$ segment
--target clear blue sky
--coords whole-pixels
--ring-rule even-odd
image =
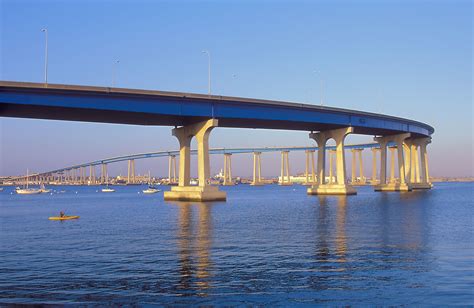
[[[47,27],[49,32],[49,82],[56,83],[110,86],[112,79],[113,60],[119,59],[117,86],[122,87],[205,93],[207,89],[207,58],[200,51],[207,48],[212,54],[213,93],[217,94],[304,102],[317,104],[320,100],[319,77],[314,71],[319,70],[324,80],[324,100],[327,105],[382,113],[415,119],[434,126],[436,131],[429,149],[431,173],[436,176],[473,176],[472,23],[473,6],[471,1],[158,1],[22,1],[0,0],[1,21],[0,38],[0,79],[39,82],[43,80],[44,38],[41,28]],[[110,156],[147,151],[177,149],[177,141],[171,135],[169,127],[150,127],[1,118],[0,174],[21,174],[28,167],[36,172]],[[218,147],[289,145],[311,145],[306,132],[232,129],[215,129],[211,136],[211,146]],[[137,162],[137,170],[142,173],[150,168],[155,175],[164,175],[167,171],[166,160]],[[251,158],[234,156],[235,175],[251,175]],[[279,154],[263,156],[263,174],[278,174]],[[302,155],[291,154],[293,172],[303,171]],[[221,167],[223,159],[219,156],[212,159],[213,172]],[[367,137],[350,136],[347,143],[371,140]],[[114,173],[126,173],[126,164],[112,168]]]

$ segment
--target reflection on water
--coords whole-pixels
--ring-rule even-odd
[[[336,254],[340,262],[345,262],[346,260],[347,245],[347,241],[345,229],[346,217],[346,212],[347,196],[337,196],[337,203],[336,226],[336,240],[335,238],[336,246]]]
[[[370,187],[359,187],[357,196],[307,196],[303,186],[283,187],[277,185],[224,187],[228,194],[227,203],[163,202],[162,195],[146,196],[137,193],[142,187],[130,186],[120,187],[111,195],[98,194],[95,187],[65,187],[66,193],[23,197],[8,192],[0,195],[0,306],[5,303],[84,304],[132,305],[138,303],[168,306],[266,306],[325,305],[329,306],[362,305],[473,305],[474,272],[472,268],[473,234],[473,184],[439,184],[433,191],[404,193],[374,193]],[[80,215],[79,220],[55,224],[47,218],[61,210]]]
[[[173,205],[179,207],[178,230],[178,235],[177,235],[179,251],[180,271],[179,289],[183,291],[191,291],[196,290],[198,296],[206,296],[205,290],[211,287],[210,262],[210,247],[212,243],[212,220],[211,216],[212,208],[212,204],[207,203],[173,202]],[[197,227],[193,223],[193,209],[198,211]],[[192,295],[192,293],[183,292],[183,295]]]
[[[335,239],[335,254],[338,262],[346,262],[345,257],[347,249],[347,242],[345,226],[346,220],[346,212],[347,196],[335,196],[331,197],[323,196],[318,196],[319,206],[319,219],[317,223],[317,230],[318,236],[317,251],[318,261],[321,262],[328,260],[331,254],[330,248],[328,244],[328,237],[332,237],[328,230],[331,229],[330,224],[332,220],[328,213],[329,201],[336,200],[337,206],[335,232],[336,230]]]

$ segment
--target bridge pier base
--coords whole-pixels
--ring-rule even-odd
[[[218,187],[214,186],[173,186],[170,191],[164,192],[165,200],[170,201],[193,201],[197,202],[216,201],[226,201],[226,193],[218,190]]]
[[[415,138],[408,141],[410,157],[410,169],[408,173],[410,184],[414,190],[419,189],[431,189],[433,186],[429,179],[428,165],[426,148],[429,143],[431,143],[431,138]],[[420,172],[420,156],[418,151],[418,147],[420,148],[421,160],[421,175]]]
[[[350,185],[346,183],[346,179],[344,147],[344,140],[347,135],[353,132],[353,128],[351,127],[328,131],[324,131],[317,133],[310,133],[309,137],[316,141],[318,148],[318,156],[317,165],[318,183],[307,189],[307,194],[312,195],[353,195],[358,192]],[[326,143],[331,138],[335,140],[336,144],[336,170],[337,176],[336,183],[332,183],[332,178],[327,185],[325,179],[325,165]]]
[[[222,201],[226,200],[226,193],[218,190],[218,188],[208,184],[210,173],[209,148],[209,135],[212,129],[218,125],[216,118],[205,121],[173,129],[172,134],[178,139],[180,148],[179,166],[179,182],[178,186],[173,186],[170,191],[164,192],[164,200],[183,201]],[[190,186],[190,151],[191,139],[195,136],[197,140],[198,164],[198,186]]]
[[[380,144],[381,152],[380,184],[374,186],[374,191],[412,191],[412,186],[406,181],[405,160],[403,149],[405,140],[410,137],[411,133],[407,133],[403,134],[395,135],[373,138]],[[387,144],[392,141],[396,143],[396,148],[394,147],[391,148],[391,167],[390,180],[387,184],[386,172],[387,158]],[[394,178],[394,153],[396,149],[398,157],[399,181]]]

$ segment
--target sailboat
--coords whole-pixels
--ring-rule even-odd
[[[41,183],[40,188],[41,189],[39,189],[41,193],[50,193],[51,191],[51,189],[46,189],[45,185],[43,184],[45,183]]]
[[[151,184],[151,179],[150,172],[149,170],[148,184],[148,188],[144,190],[143,191],[144,194],[153,194],[158,192],[161,191],[152,185]]]
[[[106,175],[106,187],[101,189],[102,192],[108,193],[115,192],[115,189],[111,188],[109,188],[108,177],[108,172]]]
[[[37,194],[41,193],[41,190],[36,188],[29,188],[29,172],[27,168],[26,185],[24,188],[17,188],[16,191],[17,194],[27,195],[32,194]]]

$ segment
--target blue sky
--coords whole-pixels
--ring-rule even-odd
[[[119,59],[116,86],[123,87],[207,93],[207,58],[200,51],[207,48],[212,53],[212,77],[214,94],[283,100],[319,104],[321,97],[319,78],[324,80],[323,100],[327,105],[382,113],[415,119],[434,126],[436,131],[429,149],[431,173],[438,176],[473,176],[472,37],[472,1],[130,1],[19,1],[1,0],[0,59],[0,80],[43,81],[44,35],[40,30],[47,26],[49,33],[49,83],[56,83],[111,86],[114,60]],[[39,171],[111,156],[138,152],[177,149],[177,142],[171,135],[169,127],[150,127],[1,118],[0,174],[20,174],[27,168]],[[302,145],[312,144],[305,132],[232,129],[218,128],[211,134],[211,147]],[[167,172],[166,159],[137,162],[137,171],[163,175]],[[278,174],[279,154],[267,154],[263,159],[263,174]],[[235,175],[251,175],[251,158],[234,156]],[[303,156],[295,154],[291,156],[293,173],[303,171]],[[212,159],[213,172],[222,167],[223,158],[219,156]],[[370,137],[350,136],[346,142],[371,141]],[[115,173],[126,173],[126,165],[110,168]]]

